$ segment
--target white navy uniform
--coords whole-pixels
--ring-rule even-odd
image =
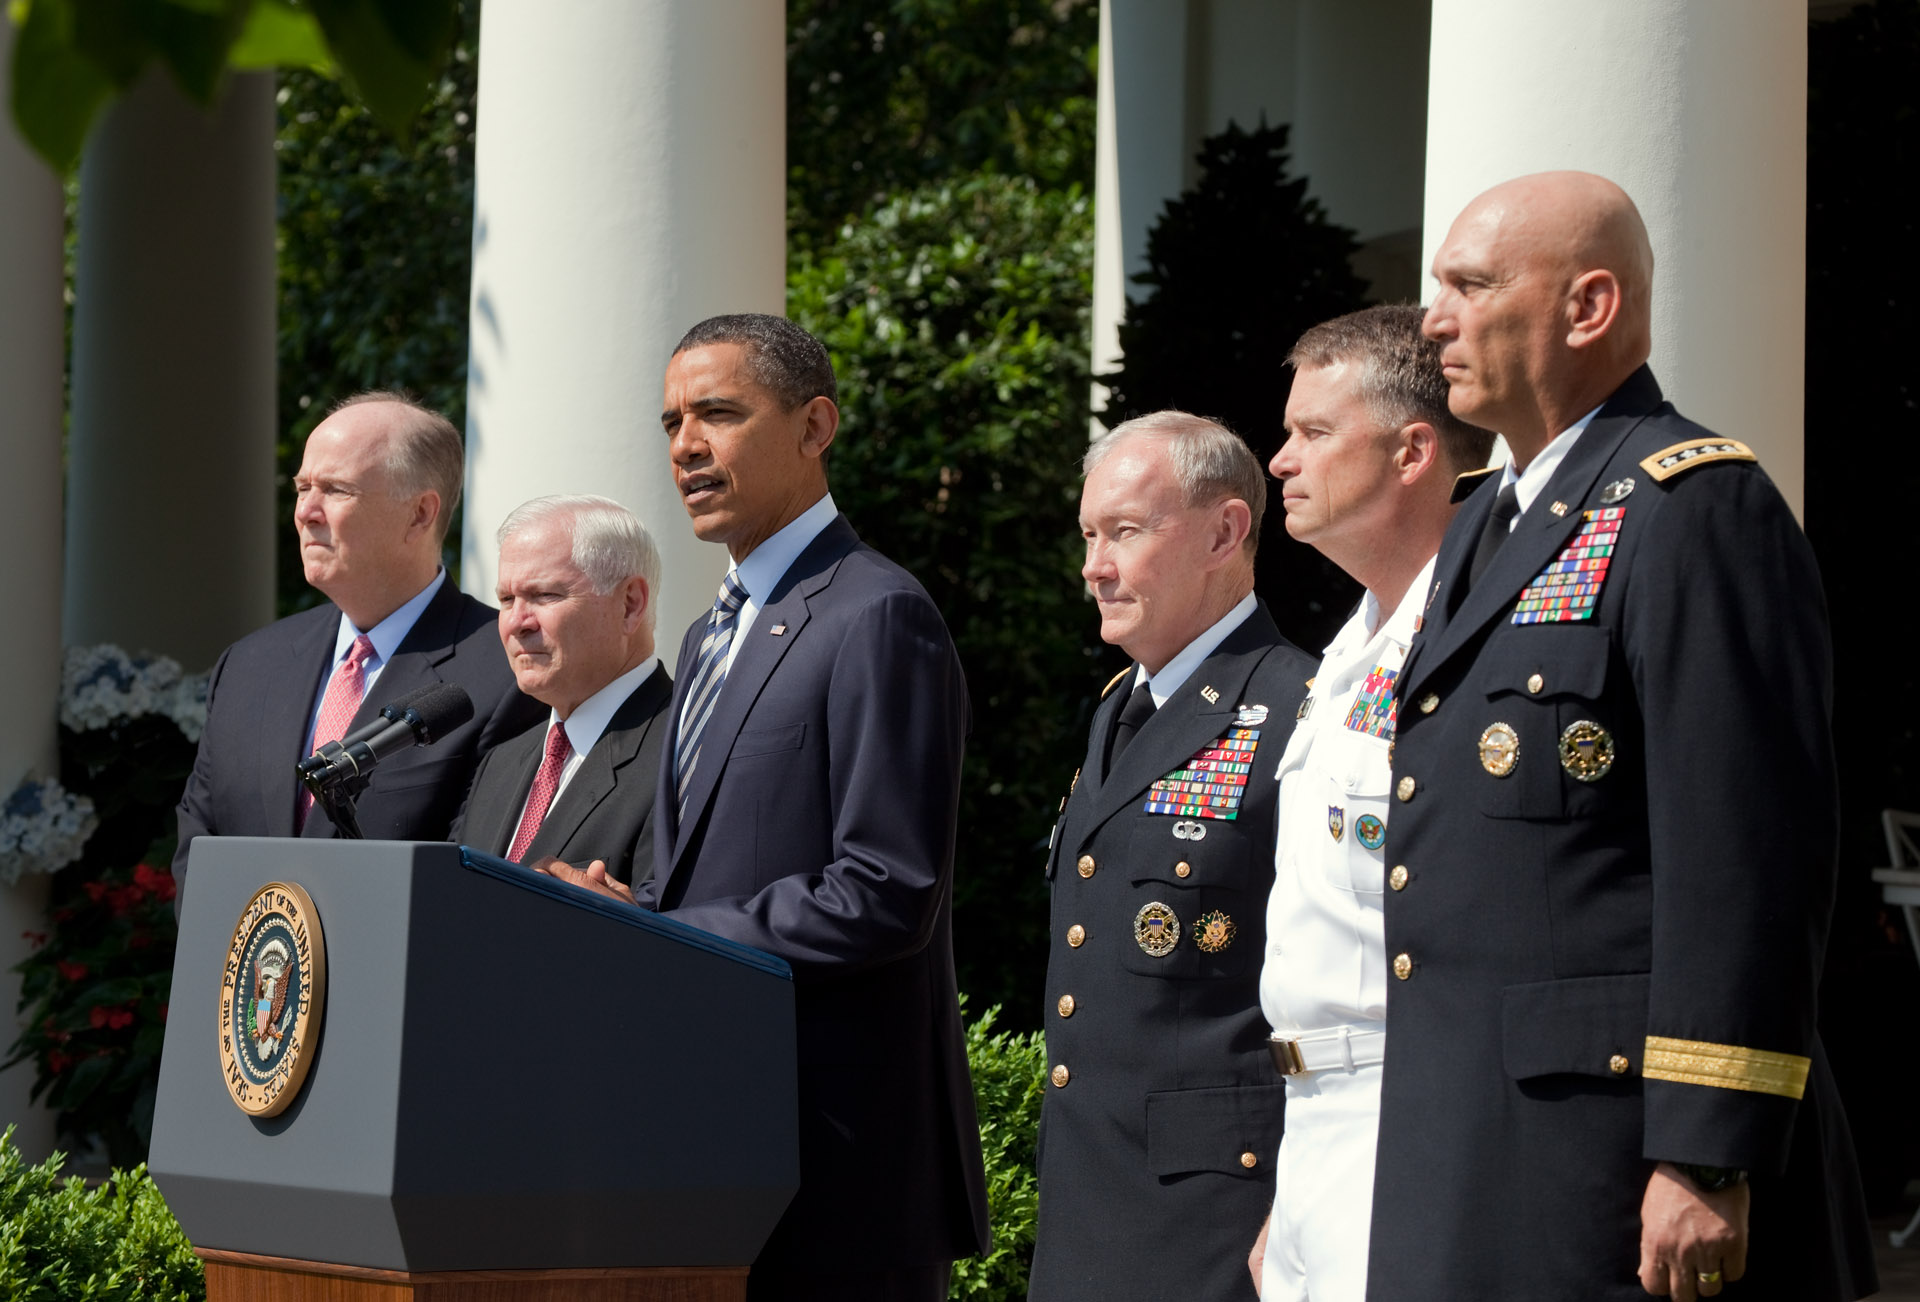
[[[1265,1302],[1361,1302],[1365,1291],[1387,990],[1383,902],[1388,877],[1383,860],[1395,719],[1394,686],[1432,581],[1431,559],[1387,618],[1371,592],[1328,646],[1280,764],[1274,885],[1269,899],[1266,949],[1260,984],[1262,1008],[1276,1035],[1294,1040],[1304,1073],[1287,1076],[1287,1126],[1280,1148],[1261,1290]]]

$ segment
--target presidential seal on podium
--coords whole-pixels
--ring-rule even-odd
[[[222,1076],[232,1100],[245,1112],[255,1117],[273,1117],[288,1107],[301,1089],[317,1046],[326,988],[325,948],[319,918],[307,893],[298,885],[272,881],[256,892],[236,923],[224,968],[221,994],[219,1044]]]

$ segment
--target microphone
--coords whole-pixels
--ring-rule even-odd
[[[441,683],[413,692],[380,710],[381,718],[337,741],[329,743],[297,764],[298,776],[317,801],[323,800],[333,785],[355,779],[363,783],[382,759],[417,745],[430,745],[473,718],[474,710],[468,694],[457,684]]]

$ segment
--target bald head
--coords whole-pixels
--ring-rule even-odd
[[[1476,197],[1457,218],[1435,258],[1433,272],[1439,286],[1425,322],[1426,333],[1442,343],[1442,361],[1450,387],[1450,407],[1458,417],[1506,435],[1520,463],[1617,388],[1650,355],[1653,255],[1644,224],[1630,197],[1611,181],[1587,172],[1550,172],[1510,180]]]

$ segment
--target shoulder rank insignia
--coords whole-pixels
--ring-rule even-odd
[[[1110,679],[1100,692],[1100,698],[1103,699],[1133,671],[1133,666],[1121,671]]]
[[[1703,438],[1681,442],[1655,453],[1639,464],[1657,482],[1663,481],[1695,466],[1716,461],[1757,461],[1755,455],[1747,445],[1735,440],[1716,438]]]
[[[1623,524],[1625,507],[1614,506],[1583,511],[1581,529],[1551,563],[1523,589],[1510,621],[1514,624],[1581,621],[1591,619]]]
[[[1465,472],[1456,477],[1450,496],[1450,503],[1457,504],[1463,501],[1489,476],[1497,472],[1502,467],[1491,467]]]
[[[1253,765],[1261,732],[1258,727],[1235,727],[1191,757],[1182,766],[1151,784],[1142,811],[1149,814],[1169,814],[1187,818],[1236,820]],[[1203,831],[1189,839],[1202,839]]]

